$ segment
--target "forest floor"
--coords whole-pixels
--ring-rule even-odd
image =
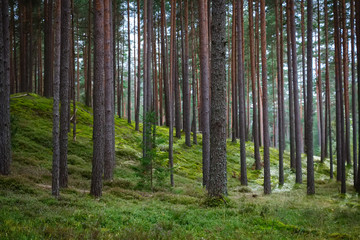
[[[200,144],[187,147],[184,143],[184,136],[174,142],[174,157],[175,187],[170,187],[167,170],[168,128],[162,127],[157,128],[155,163],[158,168],[154,173],[154,190],[150,190],[139,169],[142,152],[141,147],[142,133],[134,130],[134,124],[128,124],[126,120],[116,118],[116,167],[113,181],[104,183],[103,196],[99,199],[95,199],[89,195],[91,172],[92,148],[92,110],[80,104],[77,113],[77,134],[76,141],[72,141],[72,133],[69,133],[68,159],[69,187],[61,190],[60,200],[55,200],[51,194],[52,138],[52,100],[32,94],[28,95],[13,95],[11,100],[12,144],[13,151],[12,174],[8,176],[0,176],[0,239],[360,239],[360,198],[353,190],[350,172],[346,196],[339,193],[339,183],[329,179],[329,162],[321,163],[317,157],[315,161],[316,195],[306,196],[306,159],[304,154],[303,163],[303,184],[295,184],[295,174],[289,167],[289,153],[285,151],[285,186],[278,187],[278,153],[276,149],[271,149],[271,177],[273,193],[269,195],[263,195],[263,172],[254,170],[253,147],[251,141],[246,144],[249,186],[245,187],[240,186],[239,177],[239,168],[240,151],[239,143],[233,143],[229,140],[227,145],[228,195],[223,202],[215,202],[207,198],[202,186],[201,158],[201,134],[198,139]]]

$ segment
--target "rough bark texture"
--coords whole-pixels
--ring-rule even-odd
[[[226,157],[226,80],[225,63],[226,41],[225,25],[226,19],[226,7],[225,0],[213,0],[212,3],[211,42],[211,107],[210,150],[210,173],[208,189],[210,196],[217,197],[227,194],[227,180]]]
[[[314,175],[313,152],[313,127],[312,112],[313,92],[312,94],[313,88],[313,83],[312,76],[313,78],[312,69],[313,71],[312,64],[312,56],[313,52],[312,47],[312,34],[313,8],[313,4],[312,0],[307,0],[307,7],[308,11],[307,20],[307,109],[306,118],[307,116],[305,133],[307,149],[306,151],[307,153],[307,194],[315,194],[314,179]]]
[[[240,156],[241,174],[240,178],[241,182],[241,185],[247,185],[247,175],[246,160],[245,137],[246,122],[245,117],[246,119],[245,104],[245,81],[244,76],[243,45],[242,16],[240,12],[243,6],[243,0],[238,1],[236,6],[237,10],[236,19],[236,33],[237,33],[236,37],[238,62],[237,75],[237,81],[239,85],[239,126],[240,148]]]
[[[203,183],[206,187],[209,180],[210,158],[210,98],[209,100],[210,94],[209,95],[210,85],[209,52],[209,47],[208,18],[208,1],[199,0],[199,13],[200,21],[199,19],[200,35],[200,62],[201,96],[201,129],[203,137],[202,142]]]
[[[263,97],[262,95],[263,111],[263,124],[264,134],[263,132],[264,140],[264,194],[271,194],[270,169],[270,155],[269,148],[270,144],[269,131],[268,117],[267,90],[267,70],[266,47],[266,27],[265,4],[265,0],[260,0],[260,7],[261,29],[261,48],[262,70],[262,91]]]
[[[305,53],[306,49],[305,44],[305,19],[304,0],[301,0],[301,30],[302,48],[301,46],[302,54],[302,73],[303,87],[303,91],[304,111],[304,126],[306,126],[306,122],[307,116],[306,118],[307,110],[307,98],[306,81],[306,77],[305,58]],[[303,149],[304,152],[306,148],[306,142],[304,137]]]
[[[60,100],[61,104],[60,117],[60,180],[60,187],[67,187],[68,183],[67,155],[68,147],[69,116],[69,109],[70,105],[69,98],[70,83],[69,79],[70,73],[70,40],[71,18],[70,12],[71,10],[71,4],[70,0],[66,0],[61,2],[61,46],[60,69]]]
[[[102,180],[104,161],[104,129],[105,119],[104,96],[104,4],[102,0],[95,0],[94,3],[94,69],[94,85],[93,98],[94,112],[93,119],[94,117],[93,136],[93,149],[92,170],[91,187],[90,194],[96,197],[100,197],[102,194]]]
[[[52,174],[52,195],[57,198],[59,195],[59,173],[60,155],[59,134],[60,136],[59,129],[60,120],[59,117],[59,109],[60,82],[60,56],[61,34],[61,28],[60,30],[61,22],[61,0],[56,0],[55,4],[56,4],[55,16],[54,37],[54,59],[53,82],[53,100],[54,98],[53,107],[53,151]]]
[[[112,35],[112,21],[111,12],[112,0],[105,0],[104,3],[104,62],[105,84],[105,126],[104,165],[104,179],[108,180],[112,179],[113,175],[113,171],[115,166],[115,140],[114,117],[114,90],[113,67],[113,63],[111,47]]]
[[[10,62],[9,21],[9,17],[8,8],[9,10],[8,0],[0,0],[0,7],[1,10],[0,15],[0,54],[0,118],[0,174],[5,175],[10,174],[11,156],[11,143],[10,120]]]

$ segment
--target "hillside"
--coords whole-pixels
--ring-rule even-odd
[[[352,186],[348,185],[348,195],[339,195],[339,184],[328,178],[329,164],[315,161],[316,196],[306,196],[306,159],[304,155],[303,168],[304,184],[295,185],[295,174],[289,167],[289,153],[284,153],[285,169],[285,185],[280,188],[278,182],[277,149],[271,149],[271,177],[273,193],[267,197],[262,194],[263,173],[253,169],[253,146],[250,142],[246,144],[249,187],[241,187],[239,179],[240,146],[228,140],[228,196],[225,203],[214,202],[206,198],[206,194],[201,185],[201,135],[198,144],[188,148],[184,143],[184,137],[174,141],[175,187],[171,188],[166,171],[159,171],[152,192],[139,174],[142,134],[134,130],[134,124],[128,124],[126,120],[116,118],[116,167],[113,181],[104,183],[103,195],[102,199],[94,199],[89,195],[91,172],[92,146],[92,110],[79,103],[77,114],[77,136],[75,142],[69,132],[69,188],[61,190],[61,199],[55,200],[51,195],[52,135],[52,100],[33,94],[18,94],[11,97],[12,145],[13,151],[12,174],[8,176],[0,176],[0,239],[173,239],[342,239],[360,239],[360,197],[354,193]],[[156,127],[157,139],[156,164],[166,170],[167,160],[168,128]]]

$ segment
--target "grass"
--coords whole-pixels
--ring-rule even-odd
[[[142,153],[141,148],[142,134],[134,130],[134,124],[128,124],[126,120],[116,118],[116,167],[113,181],[104,183],[102,199],[95,199],[89,196],[92,152],[92,120],[91,109],[79,104],[76,143],[72,139],[72,133],[69,134],[69,188],[61,190],[60,200],[55,200],[51,195],[51,166],[52,156],[51,123],[52,100],[32,94],[26,96],[14,95],[11,100],[13,157],[12,174],[8,176],[0,176],[0,239],[360,239],[360,203],[358,195],[354,193],[349,181],[348,194],[344,195],[339,194],[339,185],[336,181],[328,179],[328,163],[322,164],[316,159],[316,196],[306,196],[306,162],[305,157],[303,163],[304,183],[296,186],[294,174],[289,167],[289,154],[285,152],[285,185],[279,188],[277,177],[277,149],[271,149],[271,166],[273,194],[267,196],[262,194],[263,172],[254,170],[253,145],[249,141],[246,145],[249,186],[245,187],[239,185],[239,143],[228,142],[228,196],[225,203],[209,200],[201,185],[201,134],[199,138],[199,146],[185,147],[184,138],[175,140],[174,146],[175,178],[175,187],[170,187],[168,177],[161,182],[155,182],[155,188],[153,192],[138,184],[142,181],[137,171]],[[168,128],[157,127],[157,164],[167,167],[167,147]],[[348,180],[353,178],[349,170]]]

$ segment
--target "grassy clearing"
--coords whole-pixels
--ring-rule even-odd
[[[142,151],[141,146],[142,135],[134,130],[134,124],[127,124],[126,120],[116,118],[116,155],[117,165],[114,176],[114,181],[104,183],[103,198],[96,200],[89,196],[92,150],[92,121],[91,110],[80,104],[78,109],[77,142],[69,140],[69,188],[61,190],[61,197],[58,201],[53,199],[50,192],[51,176],[51,126],[52,101],[32,94],[27,96],[11,98],[11,109],[13,129],[13,157],[12,174],[8,176],[0,176],[0,239],[182,239],[360,239],[360,200],[349,184],[349,193],[344,196],[339,194],[339,184],[328,179],[328,163],[321,164],[316,160],[316,196],[306,196],[306,182],[301,185],[295,185],[294,173],[289,168],[289,155],[285,152],[285,186],[278,187],[277,153],[276,149],[271,149],[271,167],[273,194],[267,197],[262,194],[263,172],[254,170],[253,147],[252,143],[247,143],[247,156],[249,187],[241,187],[239,183],[239,143],[228,142],[228,187],[229,195],[226,199],[226,204],[209,201],[201,185],[201,135],[199,146],[185,147],[184,138],[176,140],[174,145],[175,177],[175,188],[170,188],[167,177],[164,182],[155,182],[155,191],[152,192],[140,185],[141,179],[137,170]],[[168,128],[158,127],[157,132],[157,164],[167,167],[167,144]],[[303,162],[305,180],[306,163],[305,158]]]

